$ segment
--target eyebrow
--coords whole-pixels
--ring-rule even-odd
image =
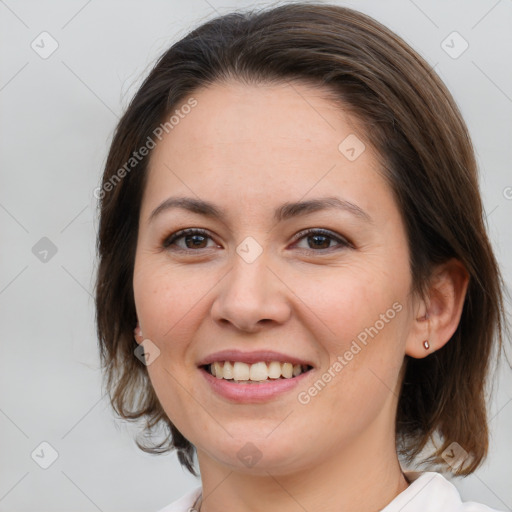
[[[301,216],[324,210],[337,209],[345,211],[367,222],[374,222],[369,214],[352,202],[336,197],[324,197],[305,201],[285,203],[276,209],[274,213],[274,221],[279,222],[295,217]],[[148,223],[152,221],[164,211],[174,208],[180,208],[198,214],[225,222],[227,217],[226,212],[217,206],[210,202],[195,198],[187,197],[170,197],[157,206],[149,216]]]

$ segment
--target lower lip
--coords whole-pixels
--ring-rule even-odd
[[[255,403],[268,401],[284,393],[293,389],[310,374],[313,370],[302,373],[299,376],[287,379],[283,378],[274,380],[265,381],[255,384],[245,384],[237,383],[224,379],[218,379],[212,375],[203,368],[200,368],[201,373],[214,391],[223,397],[235,402],[244,403]]]

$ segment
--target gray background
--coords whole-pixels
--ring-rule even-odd
[[[239,7],[269,4],[214,0],[160,1],[26,1],[0,0],[0,156],[1,160],[0,217],[1,236],[0,299],[2,357],[0,361],[0,511],[155,511],[200,484],[181,469],[174,455],[152,456],[139,451],[132,440],[136,427],[115,419],[101,393],[92,293],[95,269],[96,200],[92,194],[98,183],[116,121],[159,54],[199,22]],[[482,173],[481,180],[490,233],[508,285],[512,283],[510,218],[512,211],[512,132],[512,4],[511,0],[453,1],[375,1],[337,2],[363,10],[396,31],[432,64],[453,93],[470,128]],[[501,510],[512,510],[512,375],[502,370],[491,405],[492,433],[490,456],[485,465],[471,477],[454,482],[467,500],[481,501]],[[441,43],[455,30],[470,44],[467,50],[456,58],[447,54]],[[38,446],[45,440],[58,452],[58,459],[47,469],[42,469],[30,456],[38,448],[41,462],[51,452]],[[58,250],[41,261],[47,241],[39,241],[46,236]],[[59,45],[53,54],[43,59],[40,54],[51,49],[52,40],[42,32],[46,30]],[[454,40],[452,52],[461,50],[462,40]]]

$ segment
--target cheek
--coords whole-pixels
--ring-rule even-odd
[[[326,362],[319,377],[332,388],[333,393],[325,393],[325,399],[333,401],[333,407],[339,409],[341,401],[352,410],[359,399],[382,401],[395,387],[404,356],[405,337],[409,320],[407,304],[409,289],[409,281],[406,273],[384,272],[381,263],[367,261],[365,265],[353,265],[316,275],[314,280],[307,276],[296,277],[294,289],[298,296],[307,298],[305,302],[313,313],[318,330],[315,335],[323,347]]]
[[[332,352],[338,349],[343,350],[348,340],[356,339],[361,333],[360,339],[364,339],[365,332],[376,324],[378,334],[391,331],[389,327],[400,315],[399,309],[403,309],[403,303],[406,299],[408,291],[408,281],[400,277],[384,273],[380,265],[365,260],[364,264],[354,264],[316,271],[314,275],[299,273],[290,277],[294,292],[304,303],[304,313],[309,309],[316,319],[321,330],[317,333],[318,338],[328,341]]]
[[[161,354],[146,368],[154,390],[171,421],[180,431],[189,432],[195,430],[190,423],[190,416],[182,412],[190,410],[190,394],[187,390],[188,383],[194,378],[195,367],[190,359],[189,349],[196,323],[205,312],[201,308],[201,299],[210,287],[203,281],[202,283],[185,268],[171,267],[159,258],[153,256],[146,259],[141,257],[135,264],[133,283],[135,300],[138,317],[142,327],[144,336],[156,344]]]
[[[135,264],[133,284],[137,314],[143,328],[144,335],[158,343],[160,348],[177,348],[180,340],[187,338],[184,334],[186,327],[196,317],[201,308],[201,300],[210,286],[207,277],[203,273],[182,267],[170,266],[159,257],[141,258]],[[168,342],[173,339],[173,343]]]

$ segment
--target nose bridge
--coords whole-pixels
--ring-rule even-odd
[[[249,237],[237,246],[233,259],[231,270],[226,277],[212,307],[212,314],[215,320],[225,323],[229,322],[239,329],[251,331],[270,321],[277,323],[283,323],[289,316],[290,308],[283,285],[270,269],[270,253]]]

